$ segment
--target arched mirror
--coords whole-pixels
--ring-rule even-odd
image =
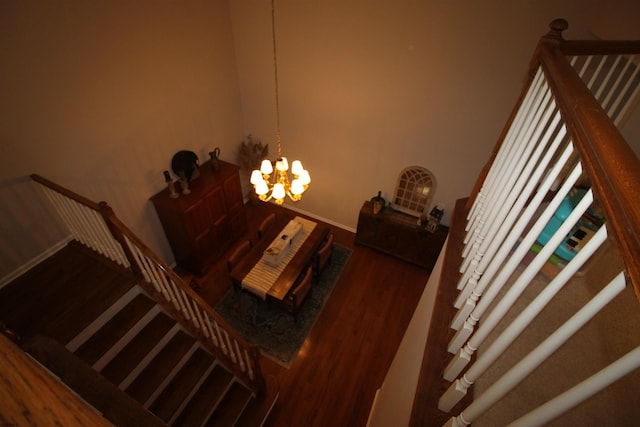
[[[393,201],[393,208],[417,217],[427,212],[432,195],[435,189],[435,179],[433,174],[425,168],[418,166],[411,166],[404,169],[399,175]]]

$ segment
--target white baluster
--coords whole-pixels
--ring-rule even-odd
[[[486,291],[483,291],[494,274],[485,274],[477,286],[476,295],[483,294],[482,302],[474,311],[475,318],[479,319],[525,256],[561,203],[582,173],[581,165],[577,164],[554,197],[508,260],[504,266],[500,265],[501,269],[499,274]],[[538,208],[540,200],[547,192],[538,191],[537,203],[531,203],[519,223],[519,228],[524,229],[528,220]],[[565,163],[557,163],[550,174],[546,178],[543,184],[544,188],[551,185],[555,174],[559,172]],[[451,327],[457,330],[465,319],[457,315]],[[506,255],[505,252],[511,251],[512,245],[503,248],[501,255]],[[470,287],[464,290],[466,297],[472,293],[474,289]],[[566,148],[564,154],[568,155],[573,149]],[[511,231],[511,240],[519,235]]]
[[[580,383],[510,424],[507,427],[532,427],[544,425],[585,400],[636,369],[640,368],[640,345],[616,361]]]
[[[485,371],[513,342],[562,288],[580,269],[599,247],[606,241],[607,235],[606,227],[602,226],[579,252],[528,306],[502,333],[476,361],[465,374],[470,382],[475,382]],[[465,366],[455,358],[445,371],[444,378],[450,381],[456,378]],[[468,362],[472,353],[468,348],[461,356]]]
[[[471,423],[518,384],[592,318],[625,288],[624,272],[621,272],[601,291],[559,328],[530,353],[526,356],[476,399],[460,414],[466,422]],[[455,387],[456,393],[447,393],[439,400],[438,409],[447,412],[464,396],[471,384],[463,375],[463,379],[456,380]]]

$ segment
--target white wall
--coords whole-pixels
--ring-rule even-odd
[[[163,258],[171,262],[173,258],[149,198],[165,186],[162,171],[169,168],[173,154],[182,149],[194,150],[204,161],[207,152],[217,146],[221,147],[222,158],[236,162],[237,147],[244,137],[229,13],[227,1],[97,1],[71,0],[62,2],[26,0],[0,2],[0,191],[0,232],[0,278],[36,256],[60,239],[60,234],[50,231],[55,225],[30,215],[39,209],[27,176],[37,173],[95,201],[106,200],[123,221]],[[27,243],[23,237],[26,231],[32,236]]]
[[[424,166],[434,173],[438,183],[433,202],[446,204],[445,223],[456,199],[468,195],[519,94],[530,57],[539,37],[547,32],[549,22],[558,16],[570,20],[569,38],[589,37],[586,26],[597,1],[474,1],[356,0],[342,1],[276,0],[276,23],[283,153],[289,157],[300,158],[313,175],[311,188],[297,207],[354,228],[361,203],[381,190],[387,199],[393,192],[400,169],[410,165]],[[271,39],[270,0],[245,0],[230,3],[246,134],[250,133],[273,146],[275,138],[274,85]]]
[[[119,217],[167,262],[174,260],[149,198],[164,186],[162,171],[169,168],[172,155],[182,149],[194,150],[204,160],[208,151],[219,145],[224,160],[237,161],[237,148],[247,133],[273,145],[275,132],[274,94],[269,0],[101,1],[70,0],[63,2],[28,0],[0,2],[0,243],[0,278],[59,242],[62,232],[40,210],[27,176],[36,172],[95,201],[106,200]],[[354,229],[361,203],[381,190],[387,198],[393,192],[398,172],[407,165],[422,165],[433,171],[438,182],[433,202],[446,204],[445,223],[457,198],[467,196],[519,93],[530,56],[539,37],[547,31],[549,21],[560,16],[570,20],[569,38],[586,38],[594,10],[609,3],[602,0],[482,1],[398,0],[276,0],[283,147],[286,156],[301,158],[312,174],[312,187],[296,207]],[[35,241],[22,238],[37,225]],[[626,1],[618,0],[613,8],[623,8]]]
[[[595,18],[589,28],[590,30],[597,38],[605,40],[640,40],[640,2],[636,1],[618,0],[612,0],[599,8]],[[640,158],[640,107],[640,94],[638,94],[635,103],[635,108],[630,116],[624,122],[622,126],[621,132],[624,137],[631,147],[636,155]]]

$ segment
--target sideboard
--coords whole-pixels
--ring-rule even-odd
[[[246,215],[243,208],[244,204],[238,166],[219,160],[219,167],[215,172],[208,161],[199,167],[199,176],[189,183],[190,194],[183,195],[179,186],[176,182],[176,190],[180,196],[176,198],[171,198],[168,189],[164,189],[151,198],[172,249],[177,265],[194,274],[201,276],[212,266],[234,241],[243,235],[247,228]]]
[[[355,244],[366,246],[427,269],[432,270],[448,234],[448,227],[440,225],[434,233],[417,224],[417,218],[401,212],[395,211],[389,207],[385,208],[377,214],[373,214],[372,203],[367,200],[360,210],[355,240]]]

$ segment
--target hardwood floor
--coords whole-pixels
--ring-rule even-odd
[[[280,397],[267,422],[266,427],[297,426],[365,426],[377,390],[381,385],[428,278],[428,273],[422,269],[363,247],[354,246],[354,233],[330,226],[335,235],[335,243],[354,249],[352,254],[323,310],[290,369],[282,367],[265,358],[263,364],[263,373],[276,379],[280,387]],[[199,292],[212,306],[231,288],[223,258],[199,283],[201,287]],[[249,226],[247,237],[257,239],[257,223],[271,211],[278,208],[270,204],[247,204]]]
[[[334,426],[365,427],[376,392],[381,385],[428,279],[428,271],[363,247],[354,246],[355,234],[329,225],[335,237],[335,243],[354,250],[326,304],[290,369],[285,368],[264,357],[262,365],[264,374],[279,385],[280,395],[265,427],[303,426]],[[34,307],[23,304],[12,306],[8,299],[0,298],[0,311],[5,316],[14,311],[21,333],[42,329],[53,319],[68,319],[64,316],[68,304],[64,301],[52,304],[51,295],[32,290],[31,275],[38,275],[37,268],[20,279],[24,286],[16,287],[18,301],[25,292],[40,297],[33,300]],[[226,257],[221,258],[205,277],[196,280],[201,288],[196,291],[213,307],[232,286],[227,272]],[[53,276],[59,279],[63,288],[68,280],[86,287],[86,280],[73,280],[83,268],[104,277],[111,269],[90,262],[85,268],[76,263],[56,262],[55,258],[50,261],[56,265]],[[281,211],[276,205],[261,203],[246,205],[249,226],[246,237],[256,240],[258,223],[271,211]],[[56,312],[42,312],[42,306],[56,307]],[[42,313],[42,316],[31,316],[34,311]],[[98,293],[97,300],[107,300]],[[13,288],[7,287],[2,290],[8,293]],[[70,316],[67,323],[73,322]]]

